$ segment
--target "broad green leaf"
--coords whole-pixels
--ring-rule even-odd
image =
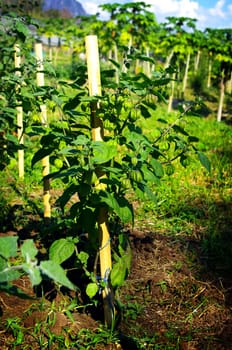
[[[18,140],[16,136],[9,134],[7,134],[7,140],[8,140],[13,143],[16,144],[18,144]]]
[[[22,41],[26,41],[25,40],[28,34],[28,30],[27,26],[22,23],[21,21],[17,20],[15,24],[15,28],[17,31],[17,33],[19,37]]]
[[[35,245],[33,240],[32,239],[28,239],[24,241],[20,249],[21,249],[21,251],[22,255],[27,262],[34,260],[38,252],[38,250]]]
[[[0,256],[1,256],[7,259],[11,257],[15,257],[17,254],[17,243],[18,237],[16,236],[8,236],[6,237],[0,237]]]
[[[86,294],[90,297],[88,298],[93,298],[97,293],[99,289],[97,284],[95,283],[89,283],[86,288]]]
[[[148,168],[146,164],[143,164],[142,168],[141,169],[141,170],[143,174],[144,180],[147,182],[157,183],[157,178],[155,174],[151,171]]]
[[[97,141],[93,141],[91,145],[92,145],[93,149],[93,163],[98,164],[106,163],[107,162],[116,156],[118,152],[117,151],[117,147],[115,142],[111,141],[105,142]]]
[[[16,270],[9,268],[4,269],[6,270],[0,271],[0,283],[2,283],[7,282],[7,283],[11,281],[16,280],[19,278],[20,278],[21,274],[18,270]]]
[[[127,268],[125,264],[123,264],[123,260],[121,258],[119,261],[114,264],[110,274],[110,280],[113,288],[117,288],[123,285],[124,282],[126,278],[127,272]]]
[[[84,135],[79,135],[72,143],[72,144],[77,145],[85,145],[89,143],[90,142],[89,138]]]
[[[54,261],[49,260],[45,261],[42,261],[40,265],[40,270],[41,268],[42,273],[46,274],[47,276],[56,282],[72,290],[75,290],[76,288],[67,277],[64,269],[57,263]]]
[[[62,148],[59,152],[59,154],[65,155],[66,156],[68,155],[72,156],[76,156],[79,152],[80,154],[80,151],[72,147],[64,147],[66,148]]]
[[[42,279],[40,271],[38,266],[31,266],[33,265],[26,263],[28,264],[23,264],[22,267],[23,269],[29,276],[32,286],[39,285],[41,283]]]
[[[198,142],[199,140],[199,138],[194,136],[189,136],[188,138],[188,142]]]
[[[55,241],[54,241],[49,250],[49,259],[59,264],[60,264],[69,258],[73,253],[75,249],[75,245],[73,241],[63,238],[60,239]]]
[[[132,222],[133,222],[134,218],[133,213],[133,208],[131,204],[123,197],[118,197],[114,196],[114,194],[106,192],[102,192],[101,198],[102,202],[106,203],[110,208],[114,210],[114,211],[122,221],[123,223]]]
[[[81,102],[80,100],[80,96],[78,95],[73,98],[69,98],[71,99],[63,106],[63,110],[65,110],[63,111],[75,109],[80,103]]]
[[[119,63],[116,61],[112,59],[109,59],[110,62],[118,68],[120,68],[120,63]]]
[[[65,206],[72,196],[76,193],[77,193],[77,185],[73,183],[65,189],[62,194],[59,198],[58,201],[61,206],[61,207],[63,210]]]
[[[42,148],[38,150],[34,155],[31,162],[32,167],[39,161],[43,159],[45,157],[51,154],[52,150],[53,149],[47,148]]]
[[[6,259],[5,259],[0,256],[0,271],[4,270],[7,266],[7,262]]]
[[[0,289],[8,294],[12,295],[17,296],[24,299],[33,299],[33,297],[27,294],[19,288],[15,286],[8,283],[8,284],[3,283],[2,285],[0,282]]]
[[[174,131],[177,132],[178,132],[186,136],[190,136],[189,135],[182,127],[178,125],[174,125],[173,128]]]
[[[134,214],[132,205],[130,204],[126,198],[122,197],[117,197],[118,206],[118,210],[116,212],[123,223],[134,222]]]
[[[201,164],[205,167],[208,172],[212,171],[211,170],[211,164],[208,158],[205,154],[201,152],[197,152],[199,160],[200,160]]]
[[[154,159],[151,159],[150,164],[152,167],[154,171],[156,176],[158,177],[162,177],[164,175],[164,171],[162,166],[160,162],[159,163],[156,159],[152,158]]]
[[[148,107],[147,109],[144,105],[140,105],[140,109],[142,116],[146,119],[151,117],[151,113],[149,112]]]

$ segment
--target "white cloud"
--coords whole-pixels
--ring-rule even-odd
[[[217,1],[214,7],[204,7],[201,5],[201,0],[143,0],[148,4],[152,6],[147,10],[154,12],[158,22],[160,23],[166,21],[166,17],[172,16],[177,17],[188,17],[198,19],[196,24],[199,29],[203,30],[207,27],[219,28],[232,27],[232,7],[231,0],[226,7],[226,0],[217,0]],[[100,13],[100,18],[107,20],[108,18],[108,13],[101,10],[98,6],[105,3],[118,3],[122,4],[128,1],[125,0],[88,0],[83,2],[83,5],[87,13],[92,14]],[[140,0],[131,0],[136,2]]]
[[[218,16],[222,18],[226,17],[225,16],[225,12],[223,11],[223,7],[225,3],[225,1],[223,0],[218,0],[214,8],[210,8],[209,11],[209,13],[213,16]]]
[[[88,14],[94,15],[98,13],[99,13],[101,19],[105,20],[109,17],[107,12],[102,10],[99,6],[105,3],[114,3],[114,1],[106,0],[104,1],[100,0],[96,0],[94,1],[85,1],[83,5],[83,6],[85,10]]]
[[[232,15],[232,4],[230,4],[229,6],[228,4],[228,9],[229,15]]]
[[[157,0],[148,0],[147,3],[151,4],[151,9],[153,9],[156,15],[161,14],[165,17],[169,16],[173,16],[180,17],[180,16],[187,17],[196,18],[198,14],[199,6],[198,2],[193,0],[161,0],[163,1]]]

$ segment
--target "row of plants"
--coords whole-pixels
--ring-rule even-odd
[[[231,246],[226,238],[229,233],[230,221],[229,211],[230,203],[230,193],[231,183],[229,174],[231,170],[230,157],[230,144],[231,130],[230,126],[200,117],[190,115],[181,121],[186,124],[187,131],[200,136],[199,148],[208,154],[212,162],[212,171],[209,175],[193,158],[189,167],[184,168],[178,161],[173,163],[176,171],[170,176],[165,174],[159,186],[154,186],[157,198],[156,202],[146,199],[138,201],[135,195],[133,202],[140,204],[135,206],[135,230],[160,233],[183,240],[186,235],[190,242],[200,239],[202,246],[202,256],[212,269],[221,276],[230,271],[231,265]],[[49,341],[64,348],[64,343],[66,338],[66,345],[74,348],[81,344],[95,347],[112,342],[125,343],[133,342],[134,348],[143,349],[143,348],[160,349],[164,348],[177,349],[179,345],[178,341],[182,341],[183,336],[179,336],[178,330],[171,331],[160,344],[159,334],[146,335],[146,329],[142,333],[136,318],[144,315],[143,309],[145,305],[133,294],[128,296],[129,301],[122,307],[123,317],[123,322],[133,335],[127,334],[127,339],[122,339],[122,335],[116,332],[111,333],[104,328],[92,331],[84,331],[72,335],[72,339],[64,335],[51,334]],[[18,184],[11,195],[14,187],[7,181],[14,171],[15,164],[13,160],[6,174],[1,173],[1,182],[6,184],[3,189],[5,194],[1,202],[7,199],[6,207],[10,203],[15,203],[15,197],[20,196],[24,201],[24,205],[15,212],[14,227],[26,227],[30,222],[30,214],[42,216],[43,210],[39,196],[32,197],[36,206],[32,207],[30,201],[32,193],[37,192],[38,182],[37,180],[40,176],[40,167],[36,167],[29,175],[29,180],[26,172],[24,183],[17,181],[17,174],[13,181]],[[63,220],[57,205],[53,210],[53,224],[47,229],[40,227],[40,237],[49,240],[50,235],[57,234],[71,225],[67,216]],[[21,349],[27,343],[28,331],[24,326],[21,319],[9,319],[8,332],[15,334],[14,339],[8,340],[13,342],[20,341],[21,333]],[[81,311],[83,306],[73,298],[67,305],[61,306],[65,313],[69,310],[75,313],[76,308]],[[157,108],[149,122],[157,122],[158,116],[166,114],[165,106]],[[44,324],[43,320],[37,339],[46,347],[49,335],[40,333]],[[146,134],[155,133],[146,120],[144,128]],[[62,184],[58,180],[59,184],[53,183],[54,191]],[[5,224],[5,231],[10,229],[9,222]],[[195,271],[194,263],[191,259],[191,266]],[[130,290],[130,285],[126,283],[125,288]],[[28,318],[32,311],[28,310]],[[45,310],[50,310],[45,304]],[[48,327],[53,320],[48,321]],[[168,119],[175,117],[171,114]],[[190,339],[195,335],[189,334]],[[165,284],[159,287],[165,288]],[[118,294],[121,298],[121,290]],[[193,259],[193,255],[188,258]],[[26,210],[29,214],[25,215]]]
[[[147,196],[153,203],[157,201],[158,188],[165,174],[170,175],[176,172],[173,163],[179,161],[184,168],[188,166],[192,158],[197,159],[210,172],[210,163],[207,157],[197,146],[199,140],[186,129],[186,120],[198,105],[195,101],[184,108],[180,107],[170,124],[165,117],[158,116],[154,123],[153,117],[156,107],[166,101],[167,87],[171,80],[171,76],[177,71],[175,65],[152,70],[148,76],[139,70],[135,75],[136,61],[146,61],[156,68],[156,59],[145,56],[137,50],[125,49],[122,62],[110,59],[110,65],[105,65],[101,72],[102,92],[101,96],[89,96],[86,65],[82,64],[77,67],[75,81],[57,81],[52,67],[49,63],[45,64],[46,75],[50,75],[52,83],[44,87],[37,87],[35,83],[35,73],[39,66],[33,54],[33,46],[28,39],[28,23],[24,19],[6,16],[7,26],[2,27],[2,42],[4,57],[1,69],[2,84],[1,89],[1,116],[2,124],[1,135],[2,171],[6,169],[19,148],[32,149],[34,154],[30,155],[32,171],[45,156],[50,156],[52,170],[47,179],[58,184],[62,192],[54,206],[60,208],[59,227],[63,229],[57,238],[56,231],[57,225],[48,225],[41,238],[45,254],[41,255],[41,251],[32,239],[19,242],[17,237],[1,237],[0,254],[0,276],[1,288],[10,290],[12,281],[19,278],[22,272],[28,274],[34,286],[41,284],[44,277],[54,280],[58,286],[62,285],[81,294],[86,302],[95,300],[99,302],[99,295],[104,288],[111,288],[117,297],[117,291],[123,284],[129,272],[131,255],[128,238],[123,229],[127,223],[134,224],[134,214],[131,198],[132,193],[142,200]],[[113,252],[113,268],[105,279],[99,278],[99,213],[103,207],[107,214]],[[15,107],[22,106],[24,113],[24,134],[26,141],[24,146],[20,145],[15,134],[17,130]],[[92,140],[92,106],[97,106],[95,118],[104,126],[104,142]],[[13,60],[15,52],[14,45],[22,41],[23,63],[20,77],[16,73]],[[51,120],[47,127],[42,126],[39,117],[40,107],[44,102],[50,110]],[[151,127],[155,134],[146,134],[144,130],[150,119],[153,123]],[[77,194],[74,204],[71,198]],[[18,253],[21,260],[18,264]],[[115,319],[111,322],[114,326]]]
[[[170,87],[170,97],[181,98],[186,97],[186,89],[191,79],[193,84],[198,84],[196,94],[205,92],[207,87],[220,85],[220,96],[217,119],[221,121],[225,90],[231,93],[231,29],[217,29],[207,28],[203,31],[197,29],[197,19],[185,17],[168,17],[164,23],[158,24],[154,14],[149,9],[149,5],[140,2],[122,4],[105,4],[100,6],[101,10],[108,12],[109,19],[105,21],[100,20],[97,15],[64,20],[60,19],[40,19],[41,25],[38,34],[48,39],[50,58],[55,49],[54,61],[56,66],[58,56],[62,49],[68,53],[72,53],[72,60],[70,74],[75,76],[75,64],[77,59],[84,51],[84,39],[87,34],[97,33],[103,53],[106,58],[112,58],[116,61],[121,60],[124,54],[124,48],[129,45],[132,50],[139,49],[144,56],[155,57],[156,63],[162,61],[166,67],[171,63],[175,63],[178,67],[178,71],[171,76],[178,82]],[[51,40],[53,36],[61,38],[62,47],[55,48],[50,46]],[[151,65],[147,61],[142,68],[145,73],[150,75]],[[137,60],[136,69],[142,69]]]

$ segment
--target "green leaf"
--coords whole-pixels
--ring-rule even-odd
[[[41,160],[45,157],[49,155],[52,151],[52,149],[48,148],[41,148],[43,149],[39,149],[34,155],[31,162],[32,166],[33,167],[37,162]]]
[[[110,274],[110,280],[113,288],[115,289],[123,285],[127,275],[127,267],[124,263],[123,259],[120,259],[119,261],[114,264]]]
[[[151,171],[148,168],[146,164],[143,164],[141,170],[143,174],[143,177],[146,183],[147,182],[157,183],[157,178],[155,174]]]
[[[190,136],[189,135],[182,127],[178,125],[174,125],[173,128],[174,131],[177,132],[178,132],[186,136]]]
[[[20,278],[21,274],[19,271],[11,269],[12,268],[6,268],[5,270],[1,271],[0,272],[0,283],[4,283],[7,282],[7,283],[11,281],[16,280],[19,278]]]
[[[123,223],[132,222],[134,221],[133,209],[132,205],[128,202],[126,198],[123,197],[119,197],[111,193],[106,192],[102,192],[101,197],[101,201],[107,204],[116,213]]]
[[[95,283],[89,283],[86,288],[86,294],[90,297],[88,298],[93,298],[97,293],[99,289],[97,284]]]
[[[149,111],[144,105],[140,105],[140,109],[142,116],[146,119],[150,118],[151,117],[151,113]]]
[[[0,256],[0,271],[4,270],[7,266],[7,264],[6,259],[5,259]]]
[[[19,37],[22,41],[26,41],[25,40],[28,34],[28,30],[27,26],[24,25],[21,21],[17,20],[15,24],[15,28]]]
[[[81,102],[80,97],[79,95],[75,96],[74,98],[70,98],[70,100],[64,105],[63,109],[64,111],[69,110],[75,109],[80,103]]]
[[[24,241],[20,249],[21,249],[21,251],[22,255],[27,262],[28,262],[35,259],[36,255],[37,255],[38,251],[32,239],[28,239]]]
[[[84,266],[87,266],[87,263],[89,258],[89,254],[87,252],[81,251],[77,256],[77,257]]]
[[[49,250],[49,259],[59,264],[60,264],[69,258],[73,253],[75,249],[75,245],[73,241],[63,238],[60,239],[55,241],[54,241]]]
[[[15,257],[17,254],[17,243],[18,237],[16,236],[9,236],[7,237],[0,237],[0,256],[1,256],[7,259],[11,257]]]
[[[33,299],[33,297],[27,294],[19,288],[10,284],[1,284],[0,282],[0,289],[8,294],[15,296],[17,296],[24,299]]]
[[[78,191],[77,186],[77,185],[73,183],[65,189],[60,197],[59,196],[58,202],[61,206],[62,210],[63,210],[65,206],[72,196]]]
[[[38,266],[35,266],[35,267],[30,264],[27,263],[22,265],[23,270],[29,275],[30,280],[32,284],[32,286],[39,285],[41,283],[42,279],[40,271]]]
[[[107,162],[116,156],[118,152],[117,151],[117,147],[115,142],[113,141],[104,142],[98,141],[94,141],[92,142],[93,152],[93,163],[98,164],[106,163]]]
[[[65,271],[59,264],[54,261],[46,260],[48,261],[42,261],[40,265],[40,270],[50,278],[56,282],[72,290],[75,290],[76,288],[67,277]]]
[[[156,159],[152,158],[154,159],[151,159],[150,164],[152,167],[154,171],[156,176],[158,177],[162,177],[164,175],[164,171],[162,166],[160,162],[159,163]]]
[[[109,59],[110,62],[118,68],[120,68],[120,63],[119,63],[116,61],[112,59]]]
[[[191,142],[189,143],[194,142],[199,142],[199,138],[194,136],[189,136],[188,138],[188,142]]]
[[[211,170],[211,164],[208,158],[205,154],[201,152],[197,152],[198,157],[201,163],[206,169],[209,173]]]
[[[72,144],[77,145],[86,145],[90,142],[89,138],[84,135],[79,135],[72,143]]]

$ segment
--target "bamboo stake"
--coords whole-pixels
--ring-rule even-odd
[[[24,144],[23,133],[23,111],[22,106],[18,106],[16,107],[17,111],[17,135],[19,142],[20,146]],[[24,178],[24,150],[19,148],[18,153],[18,166],[19,178]],[[16,44],[14,48],[15,48],[15,56],[14,54],[16,73],[14,73],[18,76],[21,76],[20,68],[21,64],[20,48],[18,44]],[[17,88],[18,89],[19,85]]]
[[[112,268],[110,236],[107,223],[108,212],[106,208],[102,207],[100,210],[98,220],[99,233],[100,245],[99,249],[101,278],[105,283],[105,287],[102,292],[103,297],[104,313],[105,321],[108,326],[111,327],[113,323],[114,317],[113,294],[109,287],[109,282],[108,280],[109,274]],[[97,36],[93,35],[86,36],[86,48],[87,66],[88,74],[89,96],[101,96],[100,68]],[[104,133],[103,127],[101,119],[96,116],[97,103],[92,103],[91,110],[92,138],[95,141],[103,141]],[[96,187],[100,190],[105,188],[105,184],[100,184]],[[97,174],[99,178],[104,177],[103,173]]]
[[[217,114],[217,121],[220,122],[221,122],[222,116],[223,104],[225,92],[224,74],[224,69],[221,74],[220,89],[220,93],[218,109]]]
[[[44,86],[43,59],[43,51],[42,44],[40,43],[36,43],[35,46],[35,53],[37,61],[37,72],[36,77],[38,87],[39,86]],[[50,180],[48,179],[44,179],[43,182],[43,191],[44,213],[44,218],[46,222],[50,221],[51,214],[50,199]],[[42,159],[42,161],[43,173],[42,171],[43,178],[48,175],[50,171],[49,166],[49,156],[47,156]],[[40,106],[41,110],[41,120],[43,125],[47,127],[47,113],[46,106],[47,105],[43,104]]]
[[[184,97],[187,85],[188,73],[190,61],[190,53],[189,51],[187,55],[187,59],[186,63],[184,76],[183,80],[183,84],[182,91]]]

